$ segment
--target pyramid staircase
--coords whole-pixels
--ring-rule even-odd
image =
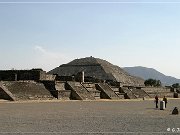
[[[120,91],[120,88],[115,86],[111,86],[111,89],[118,95],[120,99],[124,99],[125,97],[125,93]]]
[[[47,89],[49,90],[54,97],[58,99],[62,99],[69,100],[71,97],[71,90],[66,89],[66,82],[60,81],[42,81],[46,88]]]
[[[67,86],[66,87],[71,90],[71,98],[77,100],[95,100],[95,97],[91,95],[91,94],[83,85],[78,82],[72,82],[68,81],[67,84]]]
[[[71,90],[67,90],[66,87],[66,82],[56,81],[55,84],[55,88],[57,92],[58,98],[59,99],[63,99],[67,100],[71,98]]]
[[[142,89],[138,89],[134,88],[135,89],[132,89],[133,94],[134,92],[134,96],[135,94],[137,98],[149,98],[151,97],[147,94],[149,93],[147,93]]]
[[[101,91],[101,96],[100,94],[101,98],[106,99],[120,99],[118,95],[112,90],[114,89],[111,89],[111,88],[108,84],[104,83],[98,83],[97,85],[96,83],[96,88]]]
[[[96,83],[87,82],[85,82],[81,84],[91,93],[91,96],[92,94],[95,98],[96,99],[100,99],[100,92],[102,91],[97,90],[95,84]]]
[[[120,91],[123,93],[125,93],[125,99],[137,99],[138,97],[133,93],[132,89],[129,89],[125,87],[121,87]]]

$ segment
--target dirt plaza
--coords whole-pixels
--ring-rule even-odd
[[[180,115],[172,115],[171,113],[174,107],[180,108],[180,99],[168,99],[167,109],[163,110],[156,109],[154,101],[152,100],[131,100],[111,101],[107,100],[95,101],[60,101],[56,100],[50,101],[24,101],[20,102],[0,101],[0,134],[5,135],[20,135],[24,134],[31,135],[41,134],[45,135],[64,134],[101,134],[99,135],[106,134],[145,134],[180,134]]]

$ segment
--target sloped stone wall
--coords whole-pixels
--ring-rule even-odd
[[[52,99],[54,98],[51,94],[45,87],[42,83],[38,83],[33,81],[4,81],[2,82],[5,88],[6,87],[13,95],[16,99],[17,100],[31,100],[48,99]]]

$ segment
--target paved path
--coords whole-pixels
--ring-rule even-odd
[[[71,134],[96,134],[100,135],[123,134],[129,134],[136,135],[144,134],[148,135],[153,134],[172,134],[173,127],[180,135],[180,115],[171,115],[172,109],[176,106],[180,109],[180,100],[173,100],[169,100],[166,110],[155,109],[155,105],[153,100],[138,101],[139,100],[129,101],[65,101],[57,102],[59,101],[41,102],[10,102],[0,101],[0,134],[7,135],[38,135]]]

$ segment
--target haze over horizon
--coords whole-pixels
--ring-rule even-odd
[[[85,0],[75,1],[60,1],[56,0],[53,2],[46,0],[40,0],[36,3],[19,0],[11,1],[13,0],[0,0],[0,57],[0,70],[5,69],[21,69],[42,68],[47,71],[48,71],[62,64],[68,63],[74,59],[92,56],[106,60],[115,65],[122,67],[142,66],[144,67],[153,68],[167,75],[180,78],[180,64],[177,63],[180,58],[179,52],[180,48],[180,2],[176,1],[172,2],[160,0],[160,2],[143,0],[135,1],[126,1],[118,0],[114,1],[102,0],[98,2],[92,1],[87,4]]]

